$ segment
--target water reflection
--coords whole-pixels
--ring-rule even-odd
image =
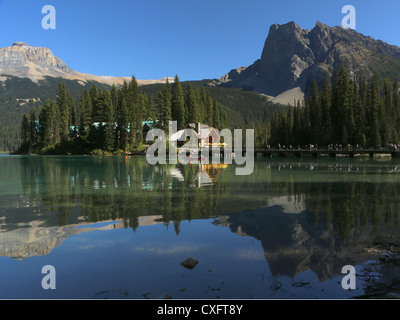
[[[34,256],[42,256],[47,255],[55,248],[61,245],[67,238],[84,232],[112,230],[126,227],[123,222],[116,220],[111,220],[100,223],[82,224],[73,224],[61,226],[53,226],[47,227],[43,226],[44,221],[32,221],[24,228],[16,229],[2,233],[0,252],[0,256],[11,257],[14,259],[21,260]],[[138,226],[144,226],[162,223],[162,216],[147,216],[145,217],[140,217],[138,221]]]
[[[289,214],[283,212],[281,206],[274,206],[220,217],[214,223],[227,227],[233,232],[242,236],[249,236],[260,241],[272,275],[276,277],[285,276],[294,279],[299,273],[309,270],[315,273],[319,281],[325,281],[339,275],[342,267],[347,264],[358,265],[370,260],[377,258],[376,251],[368,250],[377,234],[385,234],[389,231],[398,233],[398,228],[388,228],[384,227],[374,234],[369,228],[363,229],[353,229],[351,234],[345,243],[334,230],[332,225],[330,229],[325,228],[323,223],[315,223],[307,213]]]
[[[224,185],[213,185],[225,167],[216,165],[159,165],[151,166],[142,158],[130,159],[126,161],[118,157],[103,158],[81,157],[62,158],[52,157],[45,158],[30,157],[10,158],[2,164],[7,168],[1,171],[2,205],[0,209],[0,216],[3,216],[2,230],[10,230],[19,228],[33,220],[42,220],[45,226],[73,224],[84,221],[89,222],[120,219],[130,227],[137,228],[138,216],[161,215],[165,221],[197,218],[210,215],[210,210],[215,206],[217,197],[224,193]],[[213,191],[199,190],[204,186],[210,187]],[[11,182],[12,188],[8,188]]]
[[[47,254],[70,236],[87,230],[74,228],[79,224],[91,222],[120,220],[119,227],[136,229],[151,217],[153,222],[169,224],[172,220],[176,234],[180,232],[180,221],[211,216],[218,197],[225,193],[224,185],[214,185],[218,177],[227,166],[223,165],[200,164],[196,165],[150,165],[142,158],[133,158],[128,161],[119,157],[98,158],[94,157],[10,157],[2,159],[0,177],[0,230],[2,237],[2,245],[0,256],[11,256],[19,259],[30,256]],[[209,190],[201,189],[208,186]]]
[[[119,157],[4,157],[0,160],[0,255],[17,259],[46,255],[70,237],[85,232],[115,229],[130,229],[134,231],[145,225],[164,224],[166,229],[172,225],[177,236],[181,234],[181,222],[209,218],[214,218],[214,225],[230,229],[234,234],[259,240],[266,260],[273,277],[284,276],[293,277],[306,270],[312,270],[321,281],[329,279],[340,272],[342,265],[351,264],[356,265],[374,257],[374,253],[367,249],[379,235],[399,234],[400,185],[398,181],[399,166],[395,161],[339,160],[323,159],[316,161],[284,161],[273,159],[257,159],[252,176],[235,176],[235,166],[198,164],[186,165],[148,165],[144,158],[137,157],[126,160]],[[199,248],[203,245],[198,239]]]

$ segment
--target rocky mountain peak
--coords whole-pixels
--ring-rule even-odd
[[[303,30],[302,28],[297,25],[294,21],[290,21],[290,22],[281,25],[279,24],[272,24],[270,27],[270,31],[269,33],[276,31],[285,32],[290,32],[295,31],[302,32]]]
[[[83,84],[89,81],[94,81],[111,85],[121,85],[126,81],[130,81],[131,77],[123,77],[101,76],[93,75],[79,72],[72,69],[62,60],[54,55],[50,49],[45,47],[39,47],[31,46],[24,42],[15,41],[12,46],[0,48],[0,82],[7,78],[7,76],[11,76],[23,78],[28,78],[35,82],[44,79],[46,76],[71,80],[76,80]],[[137,80],[139,85],[158,83],[166,83],[166,77],[162,79],[152,80]]]
[[[18,42],[14,42],[12,46],[28,46],[29,48],[29,45],[23,42],[17,41]]]
[[[269,95],[277,95],[281,92],[281,88],[287,84],[292,85],[296,83],[300,77],[303,71],[311,65],[315,59],[313,52],[310,47],[310,40],[308,36],[308,31],[301,29],[295,22],[290,22],[284,25],[275,25],[271,26],[270,31],[265,43],[261,58],[259,70],[259,79],[264,83]],[[264,90],[258,84],[257,86],[258,90]]]
[[[362,76],[367,79],[376,71],[382,76],[400,79],[400,48],[363,35],[351,29],[346,29],[339,26],[331,27],[317,20],[313,29],[309,31],[302,28],[292,21],[282,25],[276,24],[271,25],[260,59],[250,66],[243,68],[241,72],[233,70],[219,79],[213,81],[211,85],[219,85],[229,87],[243,88],[256,91],[274,97],[278,96],[288,91],[300,93],[304,96],[312,80],[322,81],[326,77],[331,76],[334,69],[344,65],[353,76]],[[293,103],[294,98],[302,98],[298,97],[289,97],[289,103]]]
[[[325,24],[318,20],[317,21],[315,25],[314,29],[327,29],[329,28],[328,25]]]
[[[31,46],[23,42],[13,42],[11,47],[0,48],[0,73],[7,75],[16,75],[22,77],[28,77],[36,80],[41,78],[45,75],[48,75],[58,77],[62,76],[62,73],[68,73],[72,71],[62,60],[54,56],[52,52],[48,48]]]

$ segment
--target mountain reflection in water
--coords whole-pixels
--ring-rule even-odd
[[[286,276],[293,278],[298,274],[310,270],[315,273],[321,282],[340,275],[341,267],[348,264],[358,265],[375,258],[376,254],[368,248],[382,235],[399,234],[399,201],[400,189],[397,162],[390,160],[383,161],[338,159],[319,159],[311,163],[306,160],[256,159],[254,171],[251,176],[235,176],[234,165],[193,164],[189,165],[150,165],[141,157],[124,159],[120,157],[9,157],[0,157],[0,256],[26,260],[33,256],[44,256],[61,246],[66,239],[85,232],[120,229],[138,230],[143,226],[162,224],[167,228],[171,225],[179,239],[182,221],[213,219],[213,226],[227,228],[237,235],[254,238],[261,243],[263,254],[273,277]],[[199,238],[198,247],[203,245]]]

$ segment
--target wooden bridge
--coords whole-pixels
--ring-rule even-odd
[[[346,156],[352,158],[359,156],[368,156],[371,158],[378,155],[385,155],[400,159],[400,149],[388,148],[390,149],[379,148],[375,149],[345,148],[337,148],[323,149],[319,148],[301,149],[290,148],[284,149],[268,149],[256,148],[252,149],[246,148],[242,148],[242,156],[249,152],[253,153],[255,157],[258,154],[267,157],[277,156],[282,157],[291,156],[299,158],[303,156],[310,156],[316,158],[320,156],[328,156],[333,158]],[[189,155],[200,157],[208,152],[209,156],[218,155],[222,157],[234,157],[237,152],[236,150],[229,148],[201,148],[197,149],[193,148],[194,149],[180,149],[179,152],[183,152]],[[147,151],[144,151],[139,154],[145,155]],[[129,155],[134,155],[133,153]]]
[[[381,148],[377,149],[355,149],[347,148],[315,149],[296,149],[292,148],[284,149],[269,149],[253,148],[255,149],[244,148],[242,151],[244,155],[247,152],[251,152],[255,155],[260,154],[266,157],[271,157],[275,155],[282,157],[288,156],[299,157],[306,156],[310,156],[316,158],[320,156],[328,156],[333,158],[341,156],[341,157],[346,156],[352,158],[359,156],[368,156],[371,158],[378,155],[386,155],[390,156],[394,158],[400,158],[400,150],[392,149],[385,149]],[[222,156],[235,153],[235,151],[231,149],[223,149],[217,150],[209,149],[210,156],[214,152],[218,153]]]
[[[304,155],[311,156],[315,158],[323,155],[328,156],[334,158],[338,156],[347,156],[351,158],[358,156],[368,156],[372,158],[377,155],[389,155],[393,157],[400,157],[400,150],[388,149],[345,149],[336,148],[332,149],[253,149],[254,154],[261,154],[267,157],[272,157],[273,155],[277,155],[282,157],[289,156],[300,157]],[[247,152],[251,150],[246,150]]]

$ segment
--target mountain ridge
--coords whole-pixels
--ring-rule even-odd
[[[46,76],[71,80],[77,80],[82,84],[93,81],[109,85],[122,85],[125,81],[129,82],[131,77],[100,76],[79,72],[72,69],[62,60],[54,55],[49,48],[43,47],[37,47],[31,46],[23,42],[18,41],[9,47],[0,48],[0,82],[4,82],[8,75],[21,78],[28,78],[37,83],[39,80],[43,80]],[[137,79],[138,85],[142,85],[160,83],[165,83],[167,79],[171,81],[173,77],[163,77],[165,78],[150,80],[141,80]]]
[[[334,70],[343,65],[349,70],[350,75],[354,77],[361,76],[369,79],[375,71],[384,77],[400,78],[400,47],[377,40],[351,29],[346,29],[340,26],[330,27],[318,20],[313,29],[309,30],[300,27],[292,21],[282,25],[276,24],[271,25],[260,58],[249,66],[233,69],[223,76],[210,82],[210,86],[223,86],[231,88],[241,88],[261,93],[269,96],[273,99],[291,90],[297,92],[296,97],[303,97],[310,85],[311,79],[321,81],[326,77],[331,77]]]

